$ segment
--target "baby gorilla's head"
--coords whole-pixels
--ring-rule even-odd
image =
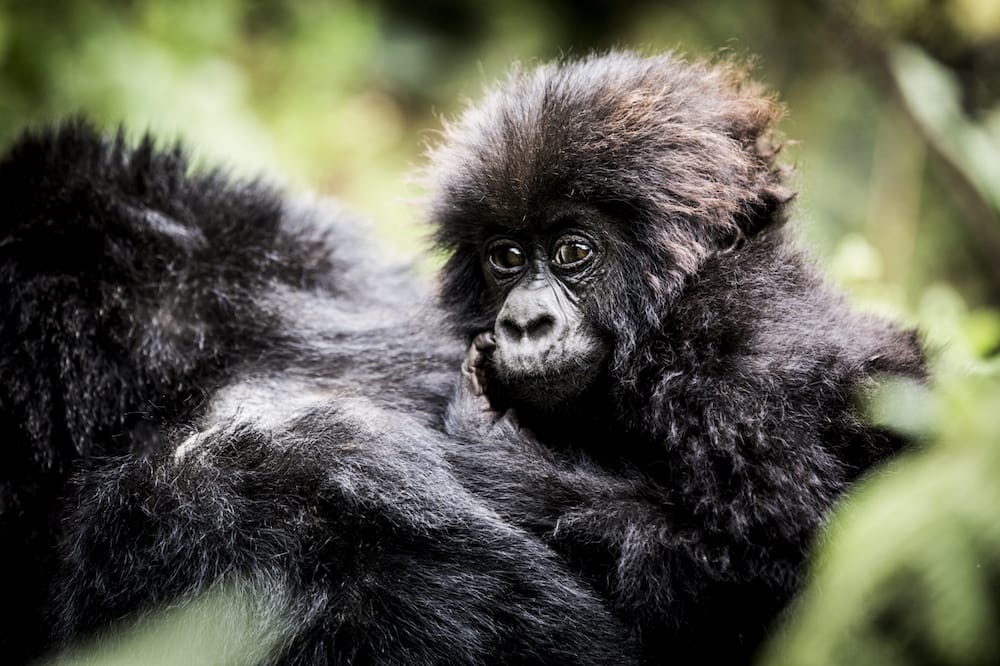
[[[554,408],[574,399],[609,369],[629,364],[637,341],[663,325],[676,295],[714,252],[733,247],[782,219],[782,206],[792,196],[783,187],[768,133],[782,110],[745,77],[745,69],[728,64],[688,63],[672,55],[644,58],[634,54],[615,52],[570,63],[546,65],[527,72],[518,70],[446,128],[442,144],[431,151],[430,180],[436,194],[432,210],[439,244],[451,254],[443,275],[443,300],[469,339],[483,330],[495,333],[491,380],[515,401]]]

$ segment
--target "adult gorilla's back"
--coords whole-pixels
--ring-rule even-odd
[[[0,163],[0,190],[6,205],[0,228],[0,453],[0,537],[6,622],[0,650],[17,662],[52,646],[53,623],[64,642],[104,631],[120,621],[234,578],[266,593],[259,611],[286,629],[278,660],[297,663],[355,660],[407,663],[532,658],[546,661],[617,660],[630,650],[614,618],[538,541],[500,519],[453,478],[443,451],[455,443],[439,432],[460,348],[414,314],[423,295],[405,270],[381,263],[352,230],[354,222],[336,209],[289,205],[258,183],[233,184],[217,171],[193,175],[180,150],[159,152],[148,137],[133,149],[122,136],[103,137],[81,122],[23,137]]]

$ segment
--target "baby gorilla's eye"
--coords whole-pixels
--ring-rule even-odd
[[[590,246],[586,243],[580,240],[569,240],[560,243],[556,248],[553,257],[553,261],[558,265],[562,267],[567,267],[581,265],[592,257],[593,252]]]
[[[492,246],[488,254],[489,260],[493,267],[501,271],[507,272],[516,270],[522,267],[525,263],[525,257],[523,252],[518,246],[511,243],[497,243]]]

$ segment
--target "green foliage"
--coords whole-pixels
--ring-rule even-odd
[[[949,157],[988,201],[994,210],[1000,211],[1000,127],[993,133],[990,127],[969,121],[960,106],[961,92],[955,79],[948,71],[919,48],[900,44],[890,52],[890,65],[899,84],[904,100],[930,141],[940,144],[938,148]]]
[[[80,646],[46,662],[45,666],[161,666],[246,666],[263,663],[275,656],[291,631],[280,609],[280,593],[249,581],[234,577],[223,584],[217,585],[200,595],[152,613],[135,624],[99,639],[88,645]]]

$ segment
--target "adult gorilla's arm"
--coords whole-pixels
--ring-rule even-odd
[[[425,664],[448,663],[629,663],[631,648],[625,630],[590,589],[578,582],[541,542],[502,520],[457,482],[441,454],[450,443],[412,419],[383,410],[366,399],[338,399],[268,427],[218,423],[184,457],[123,458],[79,475],[63,549],[59,623],[68,639],[114,629],[115,621],[169,603],[173,604],[225,580],[236,581],[234,588],[259,592],[246,602],[262,623],[284,638],[274,660],[290,664],[345,663]]]

